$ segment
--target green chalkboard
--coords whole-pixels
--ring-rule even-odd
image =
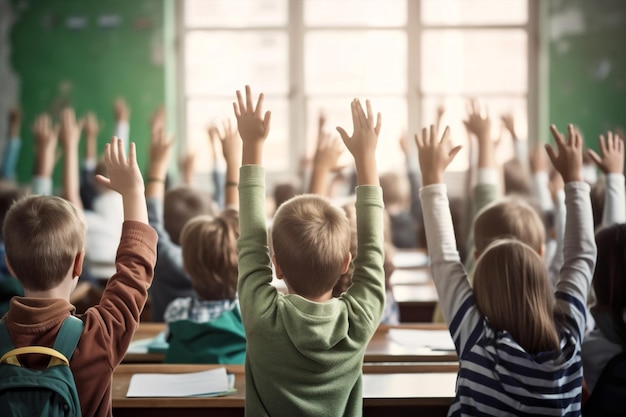
[[[549,86],[549,107],[550,121],[556,124],[563,131],[569,122],[579,126],[585,137],[586,145],[597,150],[597,139],[599,134],[619,127],[626,128],[626,47],[624,43],[626,36],[626,0],[551,0],[549,4],[550,43],[549,60],[550,72]]]
[[[20,98],[24,121],[22,131],[23,144],[18,165],[18,180],[23,183],[29,182],[32,173],[33,151],[30,125],[37,114],[46,110],[55,116],[66,103],[74,106],[78,116],[94,110],[103,125],[98,142],[99,150],[109,140],[114,128],[113,102],[116,97],[124,96],[131,110],[131,125],[130,140],[137,143],[139,164],[145,168],[149,138],[148,120],[156,107],[165,101],[165,78],[163,46],[163,0],[21,0],[12,2],[18,16],[11,32],[11,63],[20,80]],[[55,178],[58,183],[60,167],[56,167]]]

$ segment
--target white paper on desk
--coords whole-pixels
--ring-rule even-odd
[[[397,329],[393,328],[388,330],[388,337],[395,342],[407,349],[428,348],[432,350],[449,351],[454,351],[455,347],[454,343],[448,330],[429,330],[407,329]]]
[[[424,267],[428,266],[429,258],[425,253],[421,252],[413,251],[407,252],[396,252],[393,258],[393,263],[396,268],[417,268]]]
[[[127,397],[185,397],[194,396],[213,395],[229,391],[229,382],[225,367],[210,370],[192,373],[170,374],[159,374],[155,373],[141,374],[135,374],[131,377]]]

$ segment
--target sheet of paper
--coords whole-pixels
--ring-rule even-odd
[[[183,397],[192,396],[215,395],[229,391],[229,380],[225,368],[223,367],[205,371],[191,373],[171,374],[159,374],[155,373],[141,374],[136,374],[131,377],[127,397]]]
[[[424,267],[428,266],[429,258],[425,253],[421,252],[413,251],[403,252],[399,251],[394,255],[393,260],[394,266],[397,268],[415,268]]]
[[[425,347],[433,350],[454,351],[455,349],[454,343],[448,330],[428,330],[406,329],[389,329],[388,333],[388,337],[392,340],[405,348],[410,349],[423,348]]]

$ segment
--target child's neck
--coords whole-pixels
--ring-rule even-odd
[[[25,297],[36,298],[46,298],[63,299],[69,301],[70,295],[74,288],[74,279],[70,278],[71,279],[66,278],[57,286],[53,288],[44,291],[34,290],[24,288],[24,293]]]

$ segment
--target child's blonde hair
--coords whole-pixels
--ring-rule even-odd
[[[559,341],[553,316],[554,298],[543,261],[537,252],[528,245],[515,239],[502,239],[494,242],[486,249],[477,261],[474,272],[473,287],[477,307],[495,329],[508,331],[516,342],[529,353],[559,350]]]
[[[77,254],[84,250],[86,226],[82,216],[74,206],[66,200],[53,196],[29,196],[16,201],[7,212],[4,222],[3,229],[6,257],[10,266],[24,288],[35,291],[47,291],[59,285],[67,275],[75,261]]]
[[[203,215],[193,218],[186,223],[181,232],[181,245],[184,269],[189,274],[193,288],[201,300],[233,300],[236,296],[238,269],[238,259],[237,242],[239,235],[238,212],[228,209],[218,216],[214,217]]]
[[[495,240],[503,238],[514,238],[528,245],[538,253],[542,253],[542,249],[545,243],[545,228],[544,223],[535,209],[523,199],[518,197],[506,197],[488,205],[478,212],[474,221],[474,241],[476,250],[479,255]]]
[[[294,197],[283,204],[276,213],[272,228],[273,253],[284,274],[284,279],[294,292],[304,297],[318,297],[331,290],[341,275],[350,251],[350,226],[344,210],[333,205],[325,198],[315,195],[308,194]]]

